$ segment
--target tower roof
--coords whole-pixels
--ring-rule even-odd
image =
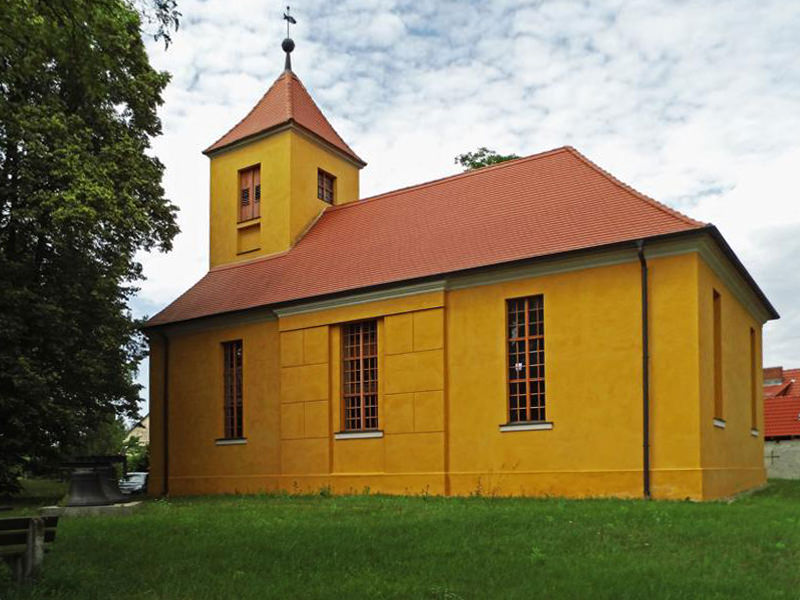
[[[228,146],[287,124],[293,124],[310,133],[336,149],[361,166],[366,164],[344,141],[333,128],[314,101],[300,80],[292,71],[287,68],[276,80],[251,111],[238,123],[218,140],[204,151],[204,154],[210,154]]]

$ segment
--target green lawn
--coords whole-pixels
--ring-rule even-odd
[[[22,490],[20,494],[12,497],[0,497],[0,505],[4,510],[0,511],[0,518],[14,516],[21,514],[34,514],[40,506],[49,506],[58,504],[67,492],[68,483],[53,479],[21,479]],[[3,596],[0,596],[0,600],[4,600]]]
[[[255,496],[184,499],[150,502],[134,516],[62,519],[53,552],[46,557],[43,576],[34,584],[19,589],[8,583],[8,572],[0,573],[0,599],[27,598],[104,599],[313,598],[800,598],[800,482],[773,481],[767,489],[729,503],[652,502],[611,500],[513,499],[471,498],[455,499],[370,496],[334,497]]]

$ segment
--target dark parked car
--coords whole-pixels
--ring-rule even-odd
[[[146,491],[148,474],[147,472],[130,472],[121,479],[119,483],[120,491],[124,494],[134,494],[143,493]]]

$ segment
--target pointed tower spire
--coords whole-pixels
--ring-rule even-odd
[[[295,47],[295,43],[290,36],[290,24],[296,24],[296,19],[290,15],[290,6],[286,6],[286,11],[283,15],[283,19],[286,21],[287,31],[286,37],[282,43],[282,48],[286,54],[284,71],[291,71],[291,53]]]

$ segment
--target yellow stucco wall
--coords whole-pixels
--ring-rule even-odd
[[[640,496],[642,492],[642,399],[639,263],[629,263],[457,291],[448,295],[448,365],[450,406],[466,404],[463,409],[450,412],[451,476],[453,493],[465,494],[480,489],[498,493],[528,493],[579,496],[602,495]],[[699,443],[696,426],[696,347],[690,309],[696,295],[691,275],[694,263],[691,255],[650,260],[651,326],[651,373],[653,494],[660,497],[700,497],[699,472]],[[506,421],[505,388],[505,342],[503,324],[506,298],[544,294],[547,419],[553,422],[553,430],[500,432],[499,425]]]
[[[169,351],[169,449],[170,493],[176,495],[227,492],[252,492],[277,489],[277,481],[274,476],[280,466],[280,439],[276,434],[280,429],[280,415],[276,401],[279,391],[279,342],[277,322],[273,320],[224,328],[170,334]],[[222,343],[238,339],[243,340],[243,408],[245,445],[219,446],[216,441],[224,437]],[[151,491],[160,491],[163,472],[163,436],[154,434],[151,449]],[[159,414],[153,415],[159,432],[163,432],[161,415],[163,409],[161,388],[155,385],[151,394],[151,405]],[[163,370],[155,367],[163,358],[163,349],[159,341],[150,362],[155,370],[150,384],[163,383]]]
[[[763,460],[763,413],[761,343],[762,327],[706,264],[701,262],[698,272],[699,291],[698,334],[701,350],[700,373],[699,381],[701,393],[700,411],[701,457],[704,475],[704,497],[723,497],[764,484],[767,480]],[[714,426],[713,303],[713,291],[720,293],[721,310],[722,368],[722,418],[726,424],[724,428]],[[755,331],[757,368],[750,370],[750,328]],[[751,408],[753,382],[750,375],[755,370],[756,421],[752,423]]]
[[[317,198],[317,170],[321,169],[335,176],[335,205],[357,200],[359,193],[359,171],[357,167],[326,148],[294,130],[285,130],[212,156],[210,162],[210,267],[285,251],[297,241],[328,205]],[[238,224],[238,207],[239,171],[260,164],[262,193],[260,218]]]
[[[373,492],[396,493],[603,496],[641,497],[642,491],[641,299],[639,265],[633,251],[628,262],[456,289],[436,291],[286,315],[274,320],[170,335],[170,493],[183,494],[265,490],[359,492],[368,487]],[[696,253],[649,259],[650,295],[652,488],[654,497],[705,499],[730,494],[763,481],[761,439],[750,435],[749,398],[740,390],[748,377],[749,327],[759,325],[733,298]],[[544,295],[547,411],[552,430],[500,432],[507,419],[505,332],[505,300],[536,294]],[[341,324],[369,318],[379,319],[379,425],[384,437],[369,439],[336,439],[341,427]],[[216,446],[222,430],[222,341],[242,338],[245,358],[245,446]],[[709,388],[709,310],[712,285],[723,294],[725,338],[726,431],[712,428]],[[151,357],[151,411],[153,432],[151,494],[160,492],[160,390],[163,350],[155,340]]]
[[[210,161],[210,267],[239,260],[243,260],[277,252],[287,249],[291,240],[290,223],[290,165],[292,132],[284,131],[212,157]],[[257,243],[248,245],[247,249],[258,248],[244,254],[240,254],[238,215],[238,200],[239,170],[260,164],[261,172],[261,216],[257,223],[251,222],[243,235],[256,238]]]

